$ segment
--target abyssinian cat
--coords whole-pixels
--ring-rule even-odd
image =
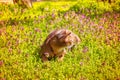
[[[43,62],[47,61],[52,58],[56,58],[55,57],[59,60],[57,61],[62,61],[64,57],[64,56],[66,53],[66,52],[65,48],[69,48],[80,42],[80,40],[78,36],[71,31],[66,29],[62,29],[58,30],[55,30],[53,31],[49,34],[41,47],[41,49],[40,54]]]

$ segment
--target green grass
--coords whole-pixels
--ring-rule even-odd
[[[111,11],[111,6],[110,9],[111,12],[104,12],[102,9],[101,11],[102,14],[98,15],[100,14],[91,15],[95,13],[93,9],[90,9],[94,12],[90,13],[85,11],[85,13],[82,8],[77,12],[73,9],[77,2],[42,2],[40,3],[34,3],[33,8],[24,10],[26,11],[20,12],[22,9],[13,5],[0,7],[0,8],[2,15],[0,15],[0,21],[4,21],[3,22],[3,24],[0,22],[0,79],[7,80],[20,80],[18,79],[25,80],[119,80],[120,78],[120,38],[120,34],[120,14],[113,11]],[[66,28],[71,30],[79,36],[81,40],[81,43],[79,44],[74,48],[66,54],[63,62],[57,62],[56,60],[52,60],[48,62],[42,64],[39,54],[40,47],[43,42],[48,34],[53,30],[57,28]],[[95,10],[96,12],[100,12],[100,11]],[[78,12],[82,10],[83,12]],[[65,6],[65,8],[62,7]]]

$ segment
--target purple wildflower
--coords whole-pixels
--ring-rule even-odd
[[[22,25],[20,28],[23,32],[24,28]]]
[[[40,32],[40,29],[38,28],[33,29],[36,31],[34,32]]]
[[[2,66],[4,62],[3,61],[2,59],[0,62],[0,66]]]
[[[9,48],[8,52],[9,50],[10,54],[12,52],[12,48]]]
[[[104,26],[99,26],[99,29],[102,29],[103,27]]]
[[[88,52],[88,50],[89,50],[87,46],[85,46],[82,51],[84,53]]]
[[[85,18],[85,15],[80,16],[83,18]]]
[[[82,66],[83,66],[83,62],[78,63]]]
[[[43,54],[47,57],[51,56],[49,54],[49,53],[48,54],[47,52]]]
[[[53,12],[52,14],[52,18],[55,18],[55,14]]]
[[[83,22],[80,18],[79,22],[82,24],[83,24]]]

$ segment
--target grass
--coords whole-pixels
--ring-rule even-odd
[[[5,6],[0,7],[1,11],[0,20],[1,20],[0,25],[1,26],[0,31],[0,79],[3,80],[17,80],[21,79],[22,80],[119,80],[120,78],[120,53],[120,21],[120,14],[113,11],[111,12],[105,12],[100,15],[99,14],[93,15],[94,11],[92,13],[86,12],[78,12],[74,11],[73,7],[76,2],[44,2],[40,3],[34,3],[33,8],[29,9],[25,9],[23,10],[18,7],[14,9],[14,6]],[[74,48],[66,54],[63,62],[58,62],[55,60],[50,61],[46,63],[42,63],[39,54],[40,47],[43,42],[48,34],[53,30],[57,28],[66,28],[71,30],[79,36],[81,40],[81,43],[79,44]],[[67,6],[64,9],[63,6]],[[48,4],[48,6],[45,5]],[[53,4],[56,3],[55,5]]]

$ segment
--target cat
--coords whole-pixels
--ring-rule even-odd
[[[42,43],[40,54],[43,62],[47,61],[52,58],[57,58],[58,61],[62,61],[66,53],[66,49],[65,51],[66,48],[70,48],[76,44],[78,44],[80,42],[80,38],[75,34],[71,31],[66,29],[61,29],[59,30],[55,30],[50,33],[47,37],[43,44]]]

